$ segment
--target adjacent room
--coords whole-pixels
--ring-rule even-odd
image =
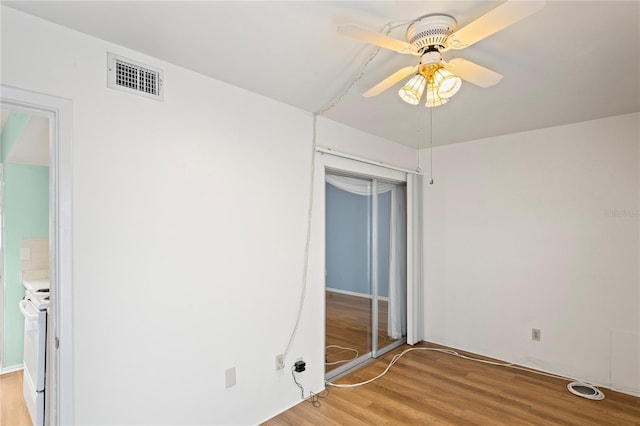
[[[640,424],[640,2],[636,1],[157,1],[1,1],[0,10],[1,195],[0,200],[0,424],[167,424],[239,425],[260,424]]]

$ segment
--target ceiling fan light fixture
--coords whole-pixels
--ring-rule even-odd
[[[439,97],[448,99],[455,95],[459,90],[461,86],[462,82],[461,78],[452,74],[451,72],[441,67],[436,70],[433,75],[433,80]]]
[[[393,73],[363,94],[366,97],[376,96],[413,73],[415,68],[437,91],[430,90],[431,94],[427,101],[427,106],[436,106],[444,104],[443,99],[450,99],[460,88],[462,79],[484,88],[497,84],[504,77],[496,72],[462,58],[453,58],[448,63],[442,61],[442,52],[451,49],[462,49],[472,45],[487,37],[524,19],[542,9],[546,1],[533,1],[507,0],[500,5],[459,29],[455,18],[449,14],[432,13],[421,16],[411,22],[406,33],[405,41],[377,32],[370,31],[354,24],[338,25],[338,33],[398,53],[419,56],[421,61],[417,67],[405,67]],[[424,89],[413,90],[405,85],[399,92],[401,98],[410,104],[417,105]],[[439,71],[435,84],[433,73],[445,67],[456,72],[454,76],[441,75],[445,70]],[[425,83],[417,76],[421,87]]]
[[[435,107],[443,105],[449,101],[449,98],[441,97],[439,94],[438,86],[431,81],[428,85],[426,92],[426,100],[425,107]]]
[[[425,77],[421,74],[417,73],[400,89],[398,93],[402,100],[412,105],[417,105],[422,97],[424,90],[427,85],[427,81]]]

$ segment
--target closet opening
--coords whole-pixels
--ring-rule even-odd
[[[325,361],[325,376],[328,381],[354,369],[373,358],[378,357],[407,342],[407,182],[327,170],[325,177]]]

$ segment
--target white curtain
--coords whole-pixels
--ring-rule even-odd
[[[407,306],[406,279],[406,193],[404,188],[393,184],[391,194],[390,237],[389,298],[388,309],[388,335],[394,339],[398,339],[406,335],[407,327],[406,318]]]
[[[393,339],[398,339],[406,335],[407,329],[406,319],[407,313],[406,274],[406,195],[404,187],[388,183],[378,182],[377,187],[377,193],[381,194],[391,191],[390,241],[388,309],[387,334]],[[326,174],[326,182],[340,189],[354,194],[372,196],[372,186],[371,181],[361,179],[330,175]]]
[[[369,196],[372,195],[372,181],[360,179],[326,174],[326,182],[342,190],[359,195],[365,195]],[[387,183],[378,182],[378,195],[392,190],[395,185]]]

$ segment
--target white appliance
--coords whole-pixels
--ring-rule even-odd
[[[18,304],[25,319],[24,326],[24,366],[23,395],[34,426],[44,426],[45,408],[45,377],[46,353],[47,311],[49,304],[49,280],[24,281],[25,291],[25,298]]]

